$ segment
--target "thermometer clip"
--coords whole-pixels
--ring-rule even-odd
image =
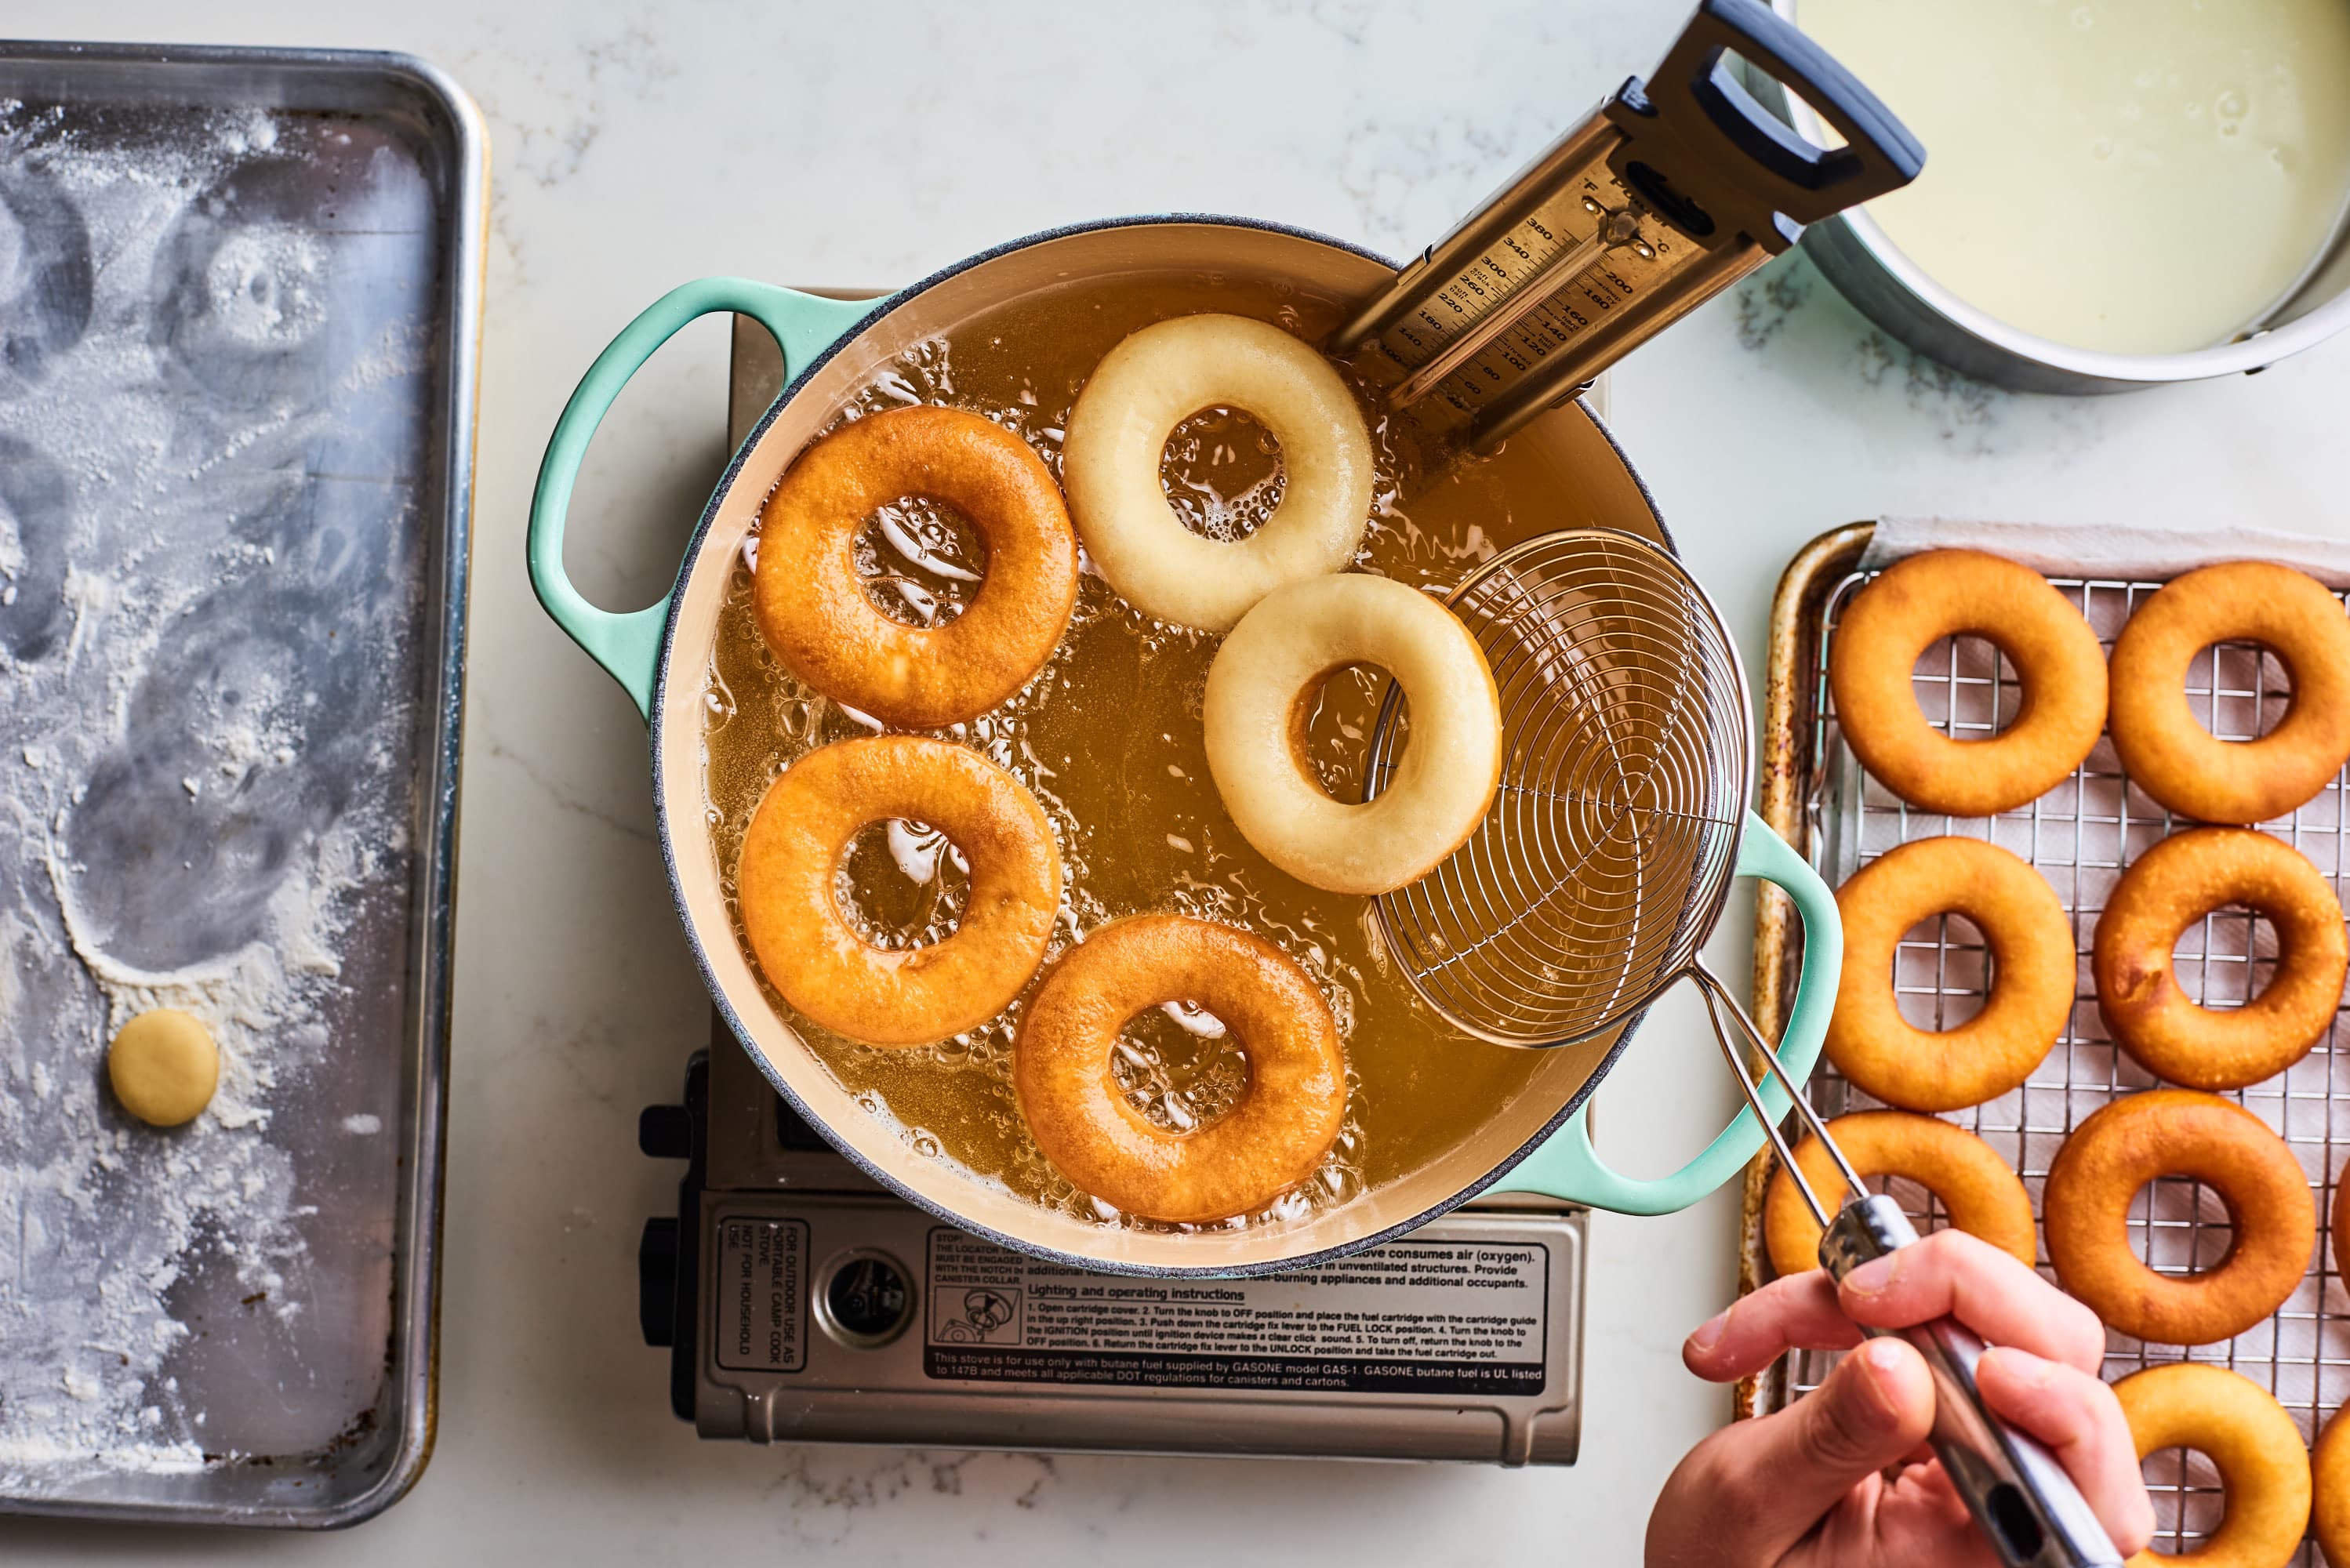
[[[1630,78],[1588,119],[1551,145],[1335,334],[1327,347],[1384,388],[1391,409],[1417,408],[1437,427],[1461,427],[1471,445],[1487,450],[1530,418],[1578,391],[1624,354],[1798,239],[1805,224],[1906,184],[1922,167],[1923,149],[1868,90],[1760,0],[1704,0],[1650,79]],[[1814,149],[1764,109],[1737,79],[1724,56],[1732,53],[1807,100],[1846,140],[1841,148]]]

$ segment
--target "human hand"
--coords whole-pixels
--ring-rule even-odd
[[[1997,1559],[1926,1444],[1936,1407],[1929,1367],[1915,1347],[1897,1338],[1863,1339],[1859,1325],[1900,1329],[1951,1315],[1991,1344],[1975,1373],[1985,1406],[2052,1449],[2125,1557],[2147,1545],[2155,1521],[2131,1435],[2116,1397],[2099,1377],[2106,1335],[2096,1315],[2005,1253],[1965,1233],[1947,1229],[1858,1268],[1839,1286],[1822,1270],[1780,1279],[1748,1296],[1693,1333],[1682,1347],[1685,1365],[1701,1378],[1726,1383],[1763,1368],[1790,1348],[1856,1350],[1843,1358],[1822,1386],[1784,1410],[1717,1431],[1686,1456],[1667,1482],[1649,1521],[1645,1561],[1652,1568],[1996,1568]]]

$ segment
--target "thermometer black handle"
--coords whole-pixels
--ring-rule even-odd
[[[1883,103],[1829,55],[1759,0],[1704,0],[1649,79],[1629,78],[1603,110],[1627,140],[1608,158],[1615,173],[1676,227],[1710,247],[1747,236],[1774,253],[1793,244],[1804,225],[1905,185],[1922,169],[1925,150]],[[1846,140],[1840,149],[1815,149],[1763,108],[1737,79],[1724,54],[1732,52],[1805,101]]]

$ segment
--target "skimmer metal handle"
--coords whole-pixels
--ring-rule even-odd
[[[1863,1328],[1870,1337],[1897,1336],[1917,1347],[1929,1367],[1938,1398],[1929,1445],[2005,1568],[2123,1568],[2124,1559],[2054,1456],[2034,1438],[2010,1427],[1984,1405],[1973,1374],[1986,1344],[1957,1320],[1947,1317],[1901,1330]],[[1906,1216],[1889,1197],[1868,1193],[1827,1129],[1752,1020],[1721,984],[1700,972],[1714,1032],[1788,1177],[1825,1231],[1819,1251],[1823,1265],[1839,1282],[1857,1266],[1919,1240]],[[1724,1008],[1755,1046],[1770,1075],[1780,1080],[1799,1116],[1832,1158],[1852,1198],[1833,1216],[1804,1177],[1782,1128],[1769,1118],[1758,1084],[1723,1019]]]
[[[1902,1330],[1866,1329],[1872,1337],[1897,1335],[1920,1351],[1934,1383],[1938,1404],[1929,1442],[1960,1494],[2004,1563],[2015,1568],[2119,1568],[2124,1560],[2055,1457],[2036,1439],[2006,1425],[1984,1406],[1973,1375],[1985,1342],[1954,1319],[1944,1318]],[[1891,1198],[1873,1194],[1852,1200],[1829,1222],[1819,1250],[1823,1264],[1839,1281],[1859,1265],[1918,1240],[1909,1221]]]

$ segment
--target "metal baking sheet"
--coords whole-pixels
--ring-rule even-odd
[[[411,1485],[430,1451],[456,777],[486,162],[479,114],[448,78],[417,60],[370,53],[0,44],[0,1511],[320,1527],[369,1518]],[[223,1045],[223,1084],[209,1111],[163,1132],[130,1119],[106,1089],[103,1049],[121,1021],[154,1005],[196,1012]]]
[[[1868,530],[1860,526],[1823,537],[1791,567],[1774,621],[1767,719],[1775,766],[1764,805],[1833,885],[1898,844],[1946,832],[1989,838],[2030,861],[2050,879],[2074,924],[2083,978],[2069,1027],[2021,1089],[1947,1118],[1979,1135],[2022,1177],[2038,1210],[2042,1184],[2059,1147],[2081,1120],[2113,1099],[2158,1085],[2113,1044],[2097,1009],[2085,961],[2097,915],[2125,867],[2182,824],[2127,781],[2104,738],[2074,776],[2029,806],[1986,820],[1959,821],[1910,809],[1865,773],[1841,739],[1825,672],[1838,615],[1870,576],[1859,566]],[[2274,1395],[2310,1442],[2350,1395],[2350,1309],[2329,1237],[2316,1250],[2303,1282],[2272,1316],[2232,1339],[2194,1348],[2151,1345],[2110,1330],[2104,1375],[2113,1381],[2146,1366],[2186,1359],[2230,1367]],[[2331,1033],[2287,1072],[2229,1096],[2277,1130],[2300,1158],[2324,1215],[2350,1137],[2350,1035],[2338,1017]],[[1948,1027],[1979,1009],[1989,984],[1989,958],[1979,934],[1962,919],[1942,916],[1906,936],[1897,951],[1895,982],[1906,1012],[1923,1026]],[[1978,639],[1947,639],[1921,657],[1914,683],[1924,712],[1947,733],[1987,734],[2016,715],[2022,694],[2012,667]],[[2162,1178],[2136,1198],[2126,1222],[2133,1250],[2158,1272],[2178,1274],[2215,1266],[2229,1247],[2229,1217],[2217,1194],[2189,1179]],[[2275,723],[2291,686],[2275,657],[2251,644],[2225,644],[2200,653],[2189,668],[2186,695],[2199,722],[2224,739],[2251,739]],[[2177,951],[2180,984],[2208,1007],[2239,1006],[2266,983],[2277,952],[2272,929],[2242,910],[2220,909],[2187,931]],[[2197,1551],[2220,1523],[2223,1498],[2205,1457],[2174,1449],[2147,1464],[2160,1552]],[[2264,827],[2307,855],[2340,897],[2350,879],[2350,780],[2339,777],[2290,817]],[[2108,647],[2128,617],[2161,585],[2151,581],[2051,577]],[[1748,1391],[1747,1413],[1775,1407],[1817,1384],[1833,1357],[1798,1352]],[[1781,1011],[1791,934],[1773,910],[1760,929],[1757,1000]],[[1741,1275],[1747,1289],[1767,1273],[1758,1235],[1764,1167],[1751,1173]],[[1877,1106],[1824,1064],[1814,1080],[1814,1102],[1828,1116]],[[1941,1221],[1923,1189],[1897,1180],[1888,1189],[1920,1220]],[[2317,1568],[2317,1549],[2305,1543],[2293,1563]]]

